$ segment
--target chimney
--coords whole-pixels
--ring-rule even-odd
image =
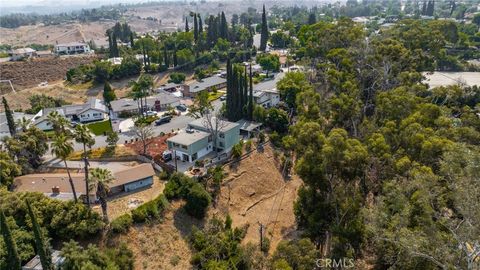
[[[52,193],[55,194],[59,194],[60,193],[60,189],[59,186],[56,186],[52,187]]]

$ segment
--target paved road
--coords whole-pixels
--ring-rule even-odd
[[[195,119],[186,115],[181,115],[175,117],[168,123],[159,126],[155,126],[153,122],[152,125],[154,136],[158,136],[162,132],[166,133],[170,132],[174,130],[182,129],[186,127],[188,123]],[[129,141],[136,138],[136,137],[133,131],[129,131],[127,132],[123,132],[119,134],[119,144],[123,144],[127,141]],[[106,140],[106,136],[95,136],[95,144],[91,148],[98,148],[107,146]],[[222,106],[223,101],[216,100],[212,102],[215,111],[218,112]],[[83,150],[83,145],[78,143],[74,142],[74,149],[77,151]]]

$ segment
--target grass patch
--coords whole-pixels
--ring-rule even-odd
[[[111,128],[109,120],[105,120],[105,121],[90,123],[91,124],[87,124],[87,126],[91,131],[93,133],[96,135],[104,135],[104,133],[107,133],[112,132],[112,128]]]
[[[94,80],[83,83],[77,84],[65,82],[65,86],[74,90],[84,90],[89,89],[94,87],[94,82],[92,81]]]
[[[225,94],[222,92],[216,91],[218,92],[209,92],[208,100],[211,102],[219,98],[223,95]]]
[[[122,157],[136,155],[136,153],[130,148],[126,147],[122,145],[123,146],[118,146],[114,149],[106,147],[92,149],[92,150],[88,151],[88,154],[89,158],[96,159],[107,158],[118,157]],[[82,159],[83,151],[77,151],[71,154],[68,159],[71,160],[80,160]]]

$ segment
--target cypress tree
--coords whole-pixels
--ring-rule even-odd
[[[111,34],[112,36],[111,31],[107,31],[108,38],[109,48],[109,57],[114,57],[113,48],[113,46],[112,39]]]
[[[168,69],[169,65],[169,62],[167,50],[166,44],[165,43],[163,47],[164,59],[164,64]]]
[[[427,11],[427,5],[426,1],[423,2],[422,11],[422,15],[426,15]]]
[[[232,99],[233,95],[232,88],[232,84],[231,67],[230,58],[228,55],[226,67],[227,71],[227,91],[226,110],[226,116],[228,120],[231,120],[232,118]]]
[[[267,42],[268,38],[268,29],[267,20],[266,16],[265,5],[263,5],[262,21],[261,30],[261,35],[260,48],[259,48],[261,51],[265,51],[266,49]]]
[[[195,12],[194,17],[194,39],[197,44],[198,42],[198,36],[199,32],[198,31],[198,26],[197,15]]]
[[[4,96],[3,98],[2,96],[2,102],[3,104],[9,130],[10,133],[12,137],[15,136],[16,132],[16,127],[15,123],[11,109],[10,109],[7,101]]]
[[[18,254],[16,243],[14,240],[9,227],[7,223],[7,221],[3,211],[1,209],[0,212],[0,231],[2,234],[3,238],[6,248],[7,255],[6,259],[7,269],[18,270],[22,269],[21,268],[21,260]]]
[[[31,206],[29,200],[26,200],[27,209],[32,223],[32,228],[34,233],[34,237],[36,248],[37,254],[39,255],[41,263],[43,270],[53,270],[53,266],[51,258],[51,254],[50,249],[47,242],[44,237],[41,231],[39,224],[38,224],[36,215],[33,211]]]
[[[190,28],[189,30],[188,20],[188,17],[185,17],[185,32],[189,32]]]
[[[173,60],[173,66],[176,67],[177,65],[177,57],[176,53],[177,51],[176,44],[174,44]]]
[[[249,80],[250,78],[249,83],[249,99],[248,108],[249,106],[248,113],[248,119],[251,121],[253,121],[254,100],[253,97],[253,87],[252,64],[250,61]]]
[[[112,45],[113,57],[119,57],[119,53],[117,43],[117,37],[115,33],[113,33],[112,36]]]
[[[220,25],[220,37],[224,39],[228,39],[228,26],[226,18],[224,13],[223,10],[221,14]]]
[[[316,17],[315,12],[314,14],[313,12],[309,14],[308,23],[310,25],[315,24],[316,22]]]
[[[243,117],[248,118],[248,81],[247,72],[247,68],[245,65],[244,69],[244,73],[243,80],[244,83],[243,88],[243,94],[242,92],[243,98],[243,104],[242,108],[243,112]]]
[[[131,48],[134,48],[134,36],[132,31],[130,34],[130,42]]]
[[[203,23],[200,15],[198,13],[198,31],[199,33],[203,33]]]
[[[110,110],[111,108],[110,102],[116,99],[116,97],[115,93],[110,84],[108,81],[105,81],[103,93],[103,98],[105,103],[108,107]]]

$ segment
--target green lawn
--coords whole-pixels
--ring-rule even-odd
[[[219,98],[223,95],[224,95],[224,93],[219,91],[215,92],[217,93],[213,92],[209,92],[209,96],[208,99],[210,102],[215,100]]]
[[[108,133],[112,131],[112,129],[110,125],[109,120],[105,120],[105,121],[90,123],[91,124],[87,124],[87,126],[91,131],[93,133],[96,135],[103,135],[105,131],[107,133]]]

